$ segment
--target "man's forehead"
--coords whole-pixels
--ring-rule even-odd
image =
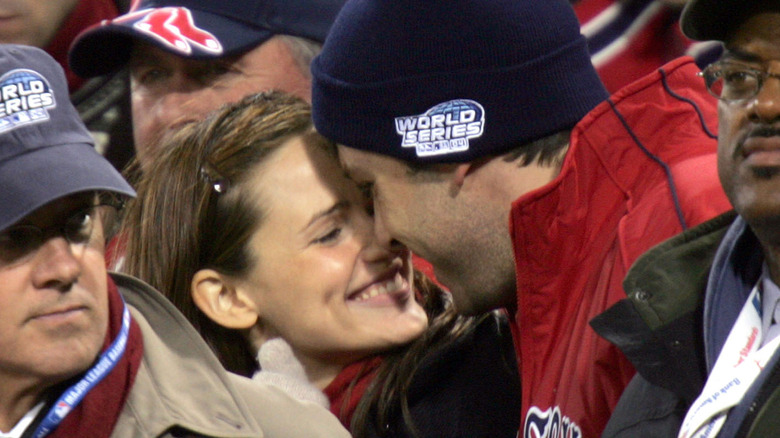
[[[749,62],[762,62],[780,59],[780,12],[772,12],[770,13],[757,13],[746,18],[731,34],[724,43],[724,51],[721,59],[731,59]]]
[[[408,163],[396,157],[385,155],[375,152],[340,145],[338,146],[339,156],[339,160],[349,177],[359,182],[375,181],[378,177],[387,177],[392,179],[405,177],[409,175],[410,167]]]
[[[339,163],[349,177],[354,179],[359,178],[367,178],[373,173],[373,169],[376,164],[369,153],[356,149],[340,145],[337,147]]]
[[[338,161],[342,168],[349,174],[351,170],[353,160],[350,152],[350,148],[346,147],[342,145],[337,145],[336,152]]]
[[[748,37],[760,37],[768,39],[775,39],[780,38],[780,29],[777,25],[780,20],[780,3],[772,8],[758,7],[751,11],[745,13],[731,23],[731,29],[723,40],[726,46],[732,45]]]
[[[733,45],[729,44],[729,45],[724,46],[724,50],[721,59],[728,60],[737,60],[747,62],[760,62],[764,59],[762,57],[756,54],[737,45]]]

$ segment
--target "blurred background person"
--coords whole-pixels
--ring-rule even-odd
[[[153,150],[162,138],[186,124],[202,119],[211,111],[226,103],[234,102],[246,95],[275,88],[310,100],[310,61],[318,53],[343,0],[234,0],[227,2],[219,0],[138,0],[133,3],[129,12],[111,20],[105,20],[80,34],[70,49],[69,62],[74,72],[84,77],[92,77],[109,74],[129,66],[130,75],[133,134],[136,156],[143,169],[153,160]]]
[[[613,92],[641,77],[652,72],[673,59],[685,55],[694,56],[698,65],[703,67],[716,58],[720,52],[720,44],[716,42],[698,42],[688,39],[680,30],[678,21],[681,9],[688,0],[573,0],[572,5],[581,24],[581,31],[586,36],[592,61],[608,91]]]
[[[42,48],[64,68],[72,101],[96,141],[96,150],[107,158],[118,169],[122,169],[133,154],[132,132],[130,125],[130,111],[128,78],[125,71],[121,70],[87,80],[76,75],[69,67],[67,60],[69,47],[80,32],[101,21],[111,19],[128,10],[130,0],[0,0],[0,43],[23,44]]]

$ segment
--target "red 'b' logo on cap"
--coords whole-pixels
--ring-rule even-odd
[[[191,55],[193,46],[205,51],[218,55],[222,53],[223,49],[221,44],[215,36],[207,31],[197,27],[189,10],[183,7],[164,7],[166,8],[147,9],[130,13],[119,19],[114,20],[114,23],[121,21],[128,21],[144,17],[133,24],[134,28],[147,35],[151,36],[171,48],[185,55]]]

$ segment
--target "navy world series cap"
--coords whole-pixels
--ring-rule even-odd
[[[0,230],[4,230],[40,207],[54,200],[71,194],[88,191],[107,191],[134,197],[135,192],[112,165],[94,149],[94,141],[71,103],[63,70],[60,65],[43,50],[27,46],[4,44],[0,46],[0,188]]]
[[[345,0],[135,0],[129,12],[111,20],[105,20],[83,31],[76,39],[70,49],[69,62],[71,69],[80,76],[91,77],[113,72],[124,66],[129,60],[134,40],[144,41],[178,56],[195,59],[214,59],[241,53],[261,44],[275,35],[288,35],[306,38],[320,43],[324,42],[330,28]]]

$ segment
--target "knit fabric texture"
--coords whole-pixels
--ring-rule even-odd
[[[500,154],[518,146],[572,127],[594,107],[608,96],[593,67],[575,14],[567,0],[349,0],[340,12],[320,54],[313,62],[313,115],[316,128],[327,137],[343,145],[417,162],[467,162],[483,156]]]

